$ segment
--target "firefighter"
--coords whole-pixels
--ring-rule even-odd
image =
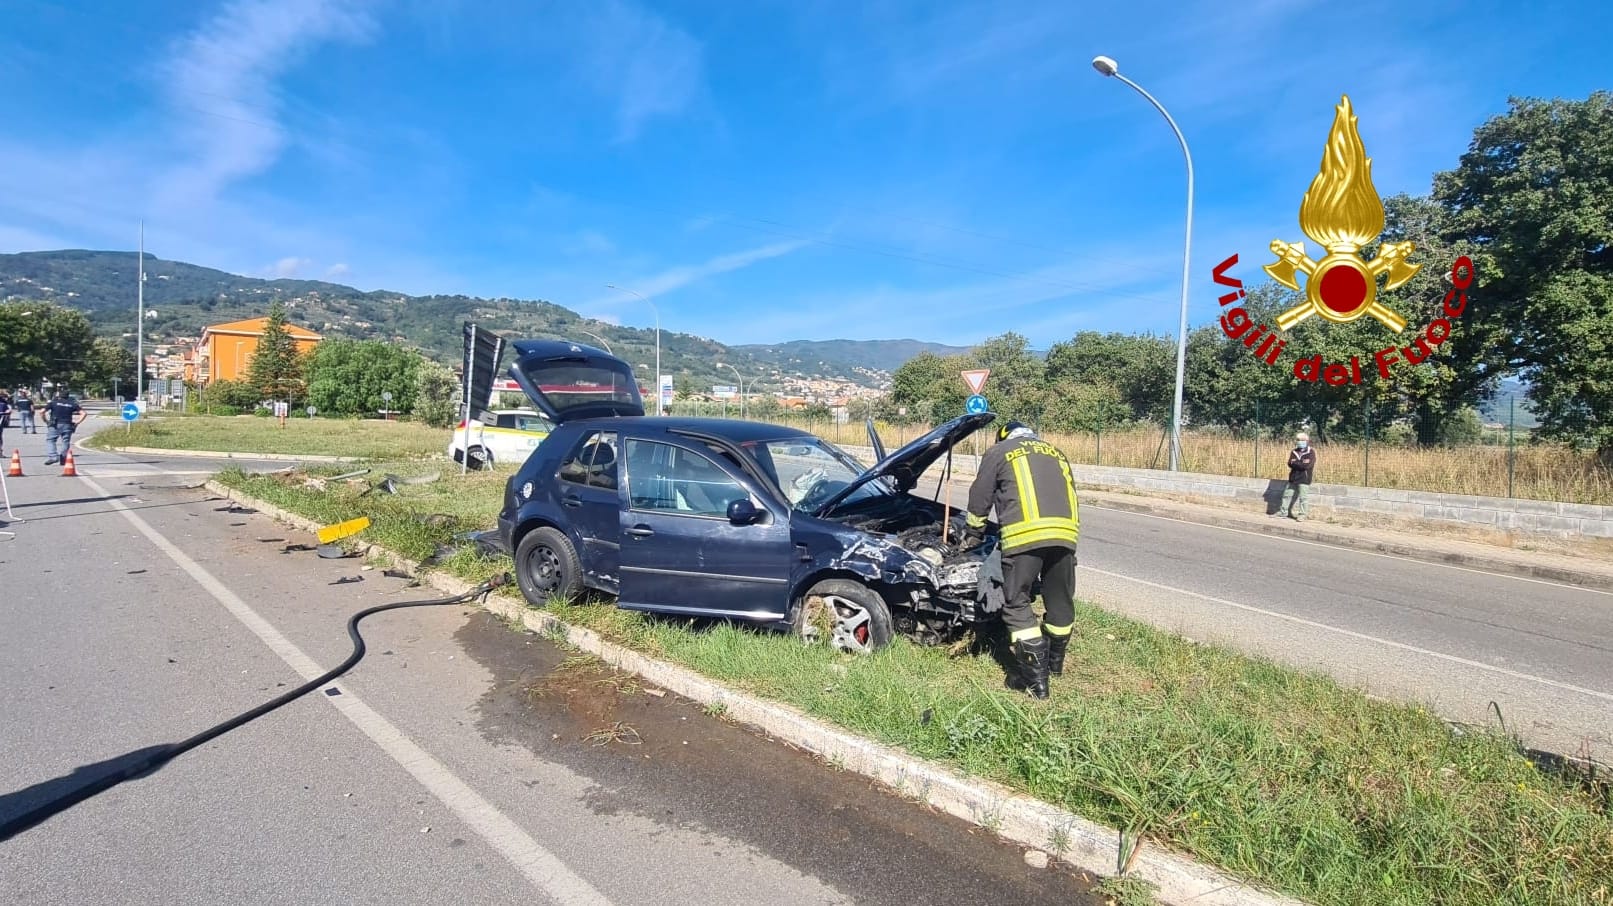
[[[1049,696],[1049,675],[1060,675],[1073,628],[1076,552],[1079,529],[1077,494],[1069,463],[1060,452],[1019,421],[1009,421],[997,427],[997,442],[983,456],[968,498],[966,523],[973,531],[983,530],[989,510],[996,508],[1007,600],[1003,612],[1020,676],[1010,684],[1041,700]],[[1033,585],[1040,579],[1046,614],[1040,623],[1031,607]]]

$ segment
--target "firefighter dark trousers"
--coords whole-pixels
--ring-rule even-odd
[[[1013,642],[1042,637],[1044,627],[1048,636],[1067,638],[1073,629],[1076,551],[1063,547],[1044,547],[1004,554],[1003,561],[1006,603],[1002,614]],[[1042,595],[1046,611],[1044,621],[1039,622],[1031,606],[1033,586],[1039,577],[1042,582]]]

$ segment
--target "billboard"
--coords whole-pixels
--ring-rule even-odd
[[[718,399],[732,399],[737,397],[738,393],[738,387],[729,385],[715,385],[712,389],[713,396]]]
[[[472,419],[479,418],[490,406],[496,372],[504,347],[504,339],[490,331],[481,330],[473,323],[468,321],[463,324],[464,347],[463,352],[463,383],[462,388],[467,406],[467,417]]]

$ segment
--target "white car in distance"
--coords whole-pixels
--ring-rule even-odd
[[[550,432],[554,426],[540,413],[527,409],[487,410],[480,419],[469,422],[461,421],[456,428],[448,446],[448,453],[455,463],[462,462],[468,450],[470,469],[491,469],[496,462],[518,467]]]

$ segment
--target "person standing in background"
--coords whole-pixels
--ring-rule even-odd
[[[1317,458],[1316,451],[1309,447],[1308,434],[1301,432],[1295,436],[1296,447],[1290,451],[1288,459],[1289,475],[1282,499],[1274,517],[1288,516],[1296,521],[1303,521],[1308,513],[1308,491],[1312,481]]]
[[[14,406],[21,414],[20,429],[22,434],[38,434],[35,419],[35,404],[28,389],[24,388],[18,391],[17,397]]]

